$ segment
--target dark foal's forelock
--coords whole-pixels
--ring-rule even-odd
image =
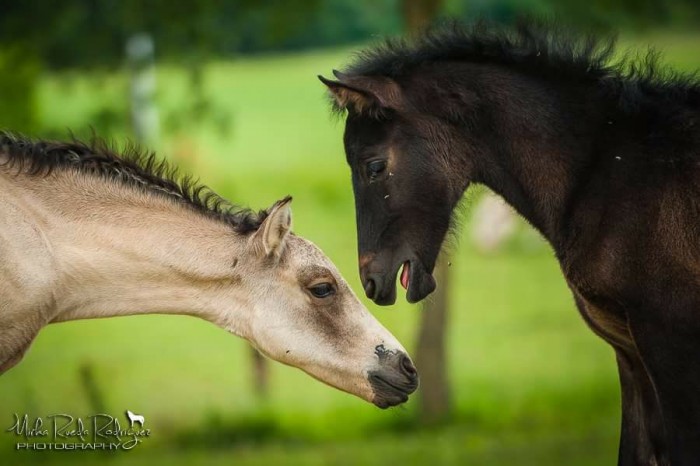
[[[89,143],[73,140],[69,142],[49,141],[37,141],[5,132],[0,132],[0,152],[6,159],[1,164],[16,168],[20,172],[35,176],[45,176],[55,170],[75,170],[88,176],[96,176],[122,183],[134,189],[138,189],[163,195],[176,201],[184,203],[207,215],[213,216],[231,225],[238,233],[246,234],[258,229],[267,215],[266,211],[255,212],[235,206],[219,196],[210,189],[188,176],[180,175],[176,169],[163,160],[158,159],[154,153],[145,152],[132,145],[119,154],[103,140],[95,138]]]

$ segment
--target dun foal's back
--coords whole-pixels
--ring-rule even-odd
[[[75,319],[151,313],[182,314],[203,318],[249,341],[270,358],[300,368],[320,380],[385,408],[405,401],[417,385],[417,374],[404,349],[358,300],[329,259],[312,243],[291,233],[290,197],[259,213],[235,207],[204,187],[178,177],[163,163],[134,151],[120,157],[102,144],[35,142],[0,133],[0,334],[0,373],[18,363],[41,328],[50,323]]]

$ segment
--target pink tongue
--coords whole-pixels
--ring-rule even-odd
[[[407,290],[409,285],[409,283],[410,263],[406,262],[403,267],[400,280],[402,286]]]

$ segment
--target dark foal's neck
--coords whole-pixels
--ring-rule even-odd
[[[558,252],[566,239],[565,223],[577,188],[585,179],[585,174],[595,162],[596,146],[600,131],[608,131],[603,100],[593,84],[580,84],[535,78],[497,66],[483,65],[464,65],[468,78],[463,85],[477,88],[479,97],[477,115],[464,118],[472,122],[461,130],[468,132],[460,156],[471,158],[471,181],[484,184],[500,195],[547,238]],[[474,107],[464,111],[474,112]]]

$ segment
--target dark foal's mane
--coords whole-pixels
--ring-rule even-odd
[[[695,74],[686,74],[675,72],[659,64],[659,54],[652,49],[640,57],[625,54],[616,61],[616,38],[599,38],[593,35],[581,35],[555,25],[530,20],[522,21],[515,29],[482,22],[466,25],[455,23],[439,26],[414,39],[391,39],[359,53],[344,72],[352,76],[384,76],[397,79],[422,65],[438,62],[457,61],[510,66],[547,79],[572,80],[582,82],[597,82],[605,93],[617,102],[621,110],[627,113],[641,112],[648,107],[661,108],[664,114],[673,115],[678,107],[700,107],[700,81]],[[342,113],[343,109],[336,106],[335,110]]]
[[[17,168],[20,172],[36,176],[45,176],[56,170],[74,170],[85,174],[119,182],[132,188],[162,195],[189,206],[206,215],[217,218],[231,225],[237,233],[245,234],[257,230],[267,215],[266,211],[255,212],[251,210],[235,206],[189,176],[182,175],[173,167],[164,160],[158,159],[154,152],[146,152],[133,145],[128,146],[120,155],[102,139],[93,138],[89,144],[74,139],[70,142],[46,141],[37,141],[5,132],[0,132],[0,156],[4,155],[7,160],[0,159],[0,164]]]

